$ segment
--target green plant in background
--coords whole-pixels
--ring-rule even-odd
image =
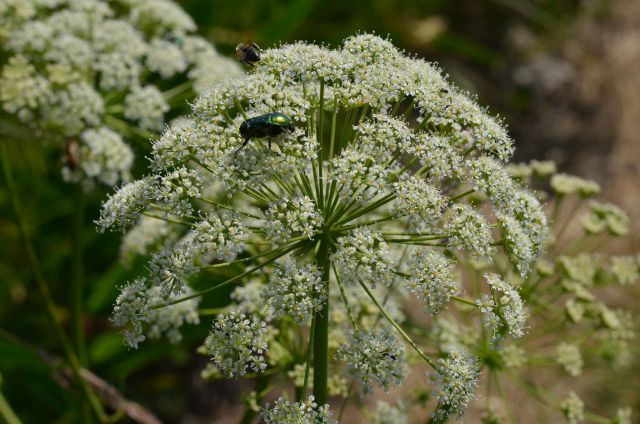
[[[184,107],[184,101],[221,80],[236,76],[241,72],[237,64],[219,55],[207,41],[192,34],[196,27],[190,16],[170,1],[162,0],[105,2],[96,0],[86,1],[61,0],[48,3],[33,1],[8,3],[0,11],[0,36],[4,61],[0,74],[0,103],[5,113],[3,121],[16,117],[35,131],[39,138],[56,143],[61,149],[66,142],[63,174],[66,180],[89,182],[95,180],[111,186],[128,178],[134,154],[123,138],[144,142],[163,128],[165,119]]]
[[[84,270],[86,234],[83,230],[85,218],[84,209],[97,199],[86,194],[96,189],[96,182],[111,186],[131,178],[134,162],[134,151],[149,152],[148,139],[162,132],[165,121],[182,113],[188,100],[218,82],[241,75],[241,69],[237,63],[218,54],[211,44],[194,34],[196,27],[191,17],[170,0],[152,0],[107,2],[100,0],[55,0],[51,1],[11,1],[0,4],[0,147],[7,193],[18,221],[19,233],[26,245],[28,266],[39,287],[56,334],[76,375],[87,362],[84,313],[86,288]],[[53,161],[65,181],[77,183],[73,188],[72,245],[70,282],[65,289],[71,296],[71,344],[58,324],[59,312],[37,252],[38,236],[31,233],[30,211],[21,206],[20,196],[23,188],[14,183],[11,167],[28,163],[26,153],[35,146],[42,160],[52,154],[62,157],[62,167]],[[103,415],[96,399],[85,385],[85,390],[99,416]],[[46,167],[53,168],[51,160]]]

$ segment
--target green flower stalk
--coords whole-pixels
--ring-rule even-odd
[[[425,353],[400,326],[392,305],[402,286],[424,303],[427,314],[436,314],[453,301],[497,317],[490,323],[497,344],[508,335],[522,336],[525,316],[517,290],[506,281],[488,276],[483,290],[496,301],[478,306],[475,299],[465,297],[455,267],[471,262],[490,265],[502,250],[520,275],[526,275],[542,250],[548,232],[540,201],[511,178],[504,164],[514,150],[503,124],[445,79],[433,64],[405,56],[387,40],[367,34],[350,37],[338,51],[300,42],[265,51],[254,72],[244,78],[215,87],[195,101],[192,116],[170,127],[153,146],[151,175],[123,187],[104,203],[98,227],[127,229],[142,216],[174,224],[179,238],[151,256],[149,276],[124,287],[112,319],[123,328],[127,345],[135,346],[145,338],[145,328],[155,328],[164,313],[175,317],[173,331],[194,311],[201,296],[257,278],[265,291],[252,315],[233,310],[218,317],[205,347],[213,359],[213,366],[229,376],[254,375],[266,369],[274,337],[288,337],[290,343],[306,346],[299,352],[313,371],[313,401],[322,406],[328,402],[329,366],[335,351],[346,364],[347,373],[367,394],[372,383],[386,388],[403,380],[405,364],[403,340],[433,369],[428,373],[440,403],[434,420],[445,421],[449,415],[461,415],[475,392],[479,370],[477,360],[465,351],[443,358]],[[270,138],[251,137],[245,147],[239,128],[249,118],[276,112],[284,114],[292,120],[292,130],[278,131]],[[224,282],[194,292],[188,281],[196,274],[226,266],[236,275]],[[335,311],[345,310],[352,335],[343,344],[332,342],[337,318]],[[277,336],[264,329],[289,320],[307,329],[302,335],[283,331]],[[481,208],[471,195],[487,196],[491,208]],[[306,333],[310,344],[294,342]],[[366,313],[378,317],[365,325]],[[368,310],[359,305],[361,298],[367,299]]]

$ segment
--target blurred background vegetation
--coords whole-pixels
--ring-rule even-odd
[[[640,214],[640,71],[640,2],[636,0],[322,0],[262,0],[228,1],[182,0],[181,5],[196,19],[201,34],[212,41],[221,52],[232,55],[236,44],[251,38],[263,48],[300,39],[337,46],[344,37],[357,32],[373,32],[387,36],[408,52],[439,63],[456,83],[479,96],[479,102],[504,117],[518,146],[515,160],[554,159],[562,170],[598,180],[604,187],[604,197],[621,204],[631,215],[637,230]],[[125,268],[118,260],[119,234],[97,234],[92,223],[107,192],[98,190],[85,199],[83,212],[74,207],[74,188],[60,180],[60,155],[37,143],[25,143],[9,151],[26,222],[57,304],[59,319],[68,327],[71,299],[69,288],[74,213],[83,213],[85,229],[81,236],[85,251],[81,260],[86,272],[85,313],[88,360],[91,370],[121,391],[127,398],[145,405],[164,422],[235,422],[234,406],[239,393],[250,387],[246,382],[204,382],[199,375],[207,359],[193,356],[193,351],[205,337],[210,322],[186,329],[184,342],[173,346],[164,341],[145,343],[139,351],[127,351],[108,320],[119,286],[142,272],[143,260]],[[50,326],[25,256],[3,181],[0,202],[0,390],[24,422],[77,422],[78,392],[64,380],[55,359],[63,355]],[[640,384],[638,374],[630,377],[628,390],[635,394],[634,415],[638,416]],[[637,251],[640,246],[637,231],[627,244],[611,247],[618,252]],[[138,176],[144,172],[146,146],[138,146]],[[619,389],[598,387],[595,396],[604,401]]]

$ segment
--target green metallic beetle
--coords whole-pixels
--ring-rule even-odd
[[[246,146],[251,138],[275,137],[281,134],[285,131],[293,131],[294,127],[291,118],[284,114],[279,112],[272,113],[261,115],[245,120],[240,126],[239,130],[241,135],[245,141],[236,152],[236,153]],[[269,147],[271,150],[271,138],[269,138]]]

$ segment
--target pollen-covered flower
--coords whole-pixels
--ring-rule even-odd
[[[255,373],[263,372],[266,368],[265,355],[268,347],[266,323],[255,316],[250,316],[232,311],[226,314],[219,315],[213,323],[213,327],[205,343],[207,354],[211,356],[213,363],[222,373],[230,377],[242,376],[248,372]]]
[[[261,416],[265,424],[330,424],[331,412],[328,405],[324,405],[320,406],[314,402],[314,397],[310,396],[307,400],[295,403],[282,398],[277,399],[272,409],[267,405]]]
[[[435,385],[434,395],[438,401],[438,407],[435,412],[433,418],[434,422],[439,423],[445,423],[449,417],[454,416],[461,417],[469,404],[475,397],[475,391],[478,384],[479,371],[477,360],[466,352],[462,351],[453,351],[445,358],[438,359],[436,370],[427,374],[430,383]]]
[[[45,138],[61,147],[71,139],[80,145],[81,154],[76,160],[79,166],[64,168],[65,179],[75,181],[98,181],[110,186],[128,180],[133,158],[128,142],[136,140],[145,140],[163,128],[165,113],[180,108],[182,101],[220,81],[240,75],[240,67],[234,62],[219,55],[212,46],[201,38],[190,35],[196,28],[191,18],[170,0],[118,0],[110,2],[105,0],[57,0],[53,2],[30,0],[22,0],[23,8],[0,7],[0,50],[7,59],[0,67],[0,107],[28,126],[37,128],[40,138]],[[210,72],[205,82],[202,75],[205,68],[211,70],[219,68],[225,72]],[[118,140],[105,130],[118,135]],[[194,43],[199,53],[194,55]],[[104,164],[119,164],[118,168]],[[126,149],[128,157],[121,156]]]
[[[522,298],[516,288],[504,280],[497,274],[485,274],[485,278],[492,292],[492,296],[484,295],[476,302],[484,316],[485,325],[491,329],[494,340],[498,340],[502,337],[503,330],[514,338],[518,338],[524,335],[527,316]]]
[[[407,267],[411,272],[412,277],[409,281],[405,283],[407,289],[419,298],[424,301],[426,310],[431,314],[435,314],[449,302],[451,296],[458,294],[460,290],[457,281],[454,262],[437,252],[431,251],[424,252],[418,249],[408,258]]]
[[[406,373],[404,361],[404,347],[389,330],[383,328],[366,331],[357,330],[349,337],[349,341],[341,346],[337,352],[337,356],[346,362],[347,366],[346,373],[360,384],[361,391],[365,395],[370,394],[373,389],[373,382],[387,391],[392,383],[398,386],[402,382]]]
[[[262,293],[264,303],[268,303],[273,307],[276,317],[282,317],[289,316],[297,322],[308,322],[314,313],[321,310],[326,297],[325,290],[326,282],[322,281],[321,271],[312,265],[302,265],[293,260],[288,260],[277,268]]]

